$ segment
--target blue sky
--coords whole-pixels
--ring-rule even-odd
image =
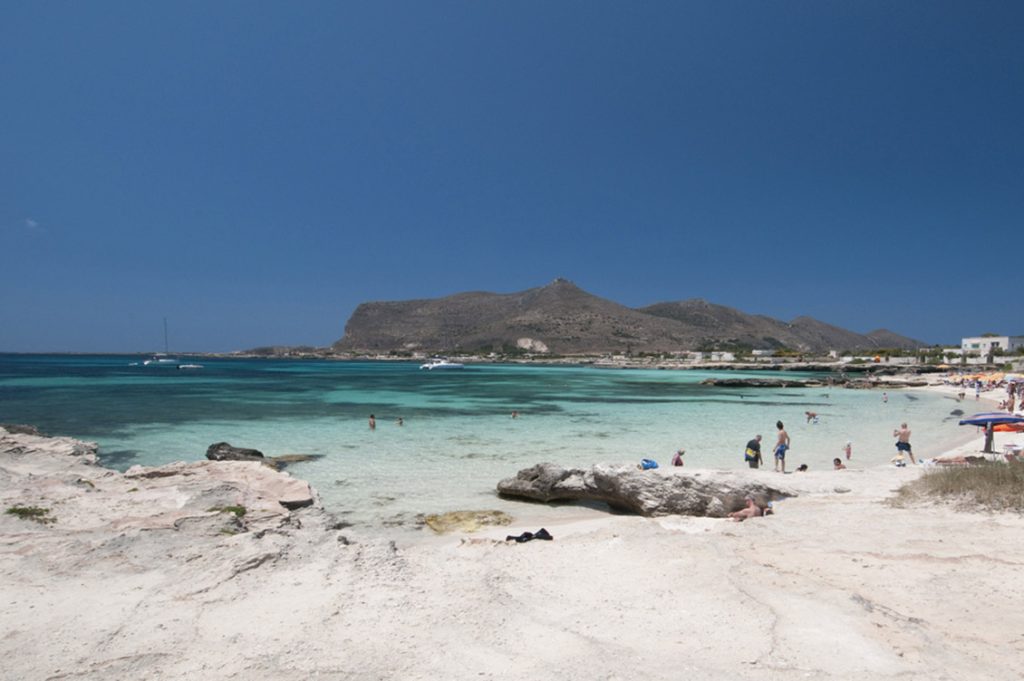
[[[6,3],[0,12],[0,351],[142,351],[160,349],[167,316],[173,350],[234,350],[269,344],[329,344],[341,336],[347,316],[362,301],[442,296],[463,290],[518,291],[565,276],[586,290],[630,306],[695,297],[786,320],[804,314],[861,332],[884,327],[934,343],[985,332],[1024,333],[1020,270],[1024,196],[1024,4],[1016,2],[587,2],[386,2]]]

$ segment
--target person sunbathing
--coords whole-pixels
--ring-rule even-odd
[[[729,517],[739,522],[741,522],[749,518],[764,516],[763,509],[755,503],[752,497],[748,496],[745,499],[746,503],[746,507],[738,511],[729,514]]]

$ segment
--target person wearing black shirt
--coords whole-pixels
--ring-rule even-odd
[[[745,459],[748,463],[750,467],[755,469],[759,467],[762,463],[760,444],[762,436],[758,435],[747,443],[745,451]]]

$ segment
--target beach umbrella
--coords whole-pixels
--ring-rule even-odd
[[[993,433],[993,429],[995,425],[1024,423],[1024,417],[1019,416],[1006,412],[989,412],[985,413],[976,414],[967,419],[960,420],[958,425],[968,425],[981,426],[985,428],[985,441],[983,451],[985,453],[992,453]]]
[[[972,425],[985,427],[989,425],[1010,424],[1024,423],[1024,417],[1015,415],[1007,412],[990,412],[986,413],[980,413],[959,421],[959,425]]]

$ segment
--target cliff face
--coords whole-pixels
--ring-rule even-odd
[[[345,336],[334,345],[335,350],[381,352],[407,350],[433,352],[522,349],[563,354],[614,352],[667,352],[739,345],[755,348],[790,348],[805,351],[872,348],[883,346],[878,340],[803,317],[788,323],[697,300],[657,304],[634,310],[591,294],[562,278],[546,286],[509,294],[470,292],[434,299],[362,303],[345,325]],[[884,347],[917,348],[922,343],[887,332]]]

